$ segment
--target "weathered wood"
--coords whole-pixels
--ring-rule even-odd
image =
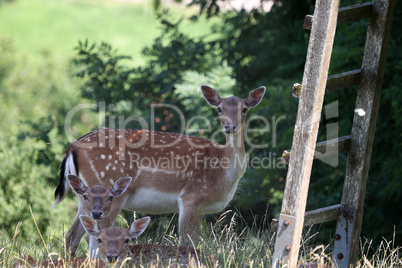
[[[338,17],[337,22],[338,24],[356,21],[367,18],[370,16],[372,8],[372,2],[368,2],[366,3],[358,4],[345,7],[339,9]],[[314,18],[314,15],[306,15],[305,18],[303,28],[307,30],[311,30],[311,26],[313,22]]]
[[[278,224],[279,220],[278,218],[274,218],[274,220],[273,218],[270,224],[270,230],[272,233],[276,232],[278,228]]]
[[[357,70],[355,70],[342,73],[329,76],[327,80],[326,89],[326,91],[332,91],[359,85],[360,81],[361,68]],[[292,95],[297,98],[301,98],[300,97],[302,90],[302,85],[298,83],[295,83],[292,87]]]
[[[321,142],[318,142],[316,145],[314,157],[316,159],[318,159],[330,156],[349,151],[350,147],[351,140],[351,136],[349,135],[347,136],[346,136],[330,140]],[[291,150],[285,150],[282,155],[281,161],[285,164],[289,164],[290,154],[291,156]]]
[[[337,219],[338,217],[339,209],[343,206],[340,204],[336,204],[338,205],[335,205],[310,211],[309,211],[305,213],[305,217],[304,226],[310,226],[310,225],[322,223],[332,221]]]
[[[365,2],[367,3],[358,4],[345,7],[339,9],[338,18],[338,23],[346,23],[361,20],[370,17],[372,8],[372,2]]]
[[[313,21],[313,15],[306,15],[304,21],[303,28],[307,30],[311,30],[312,25]]]
[[[335,254],[334,258],[339,266],[346,267],[353,265],[357,262],[358,258],[360,234],[363,215],[363,209],[366,185],[369,168],[378,110],[385,67],[392,23],[392,19],[396,4],[396,0],[373,0],[371,16],[368,28],[362,65],[361,82],[358,88],[356,105],[351,136],[351,146],[348,157],[345,180],[342,199],[342,204],[346,209],[350,209],[356,211],[355,220],[353,227],[352,237],[348,241],[351,245],[346,245],[346,249],[350,249],[350,256],[340,259],[336,257],[337,248],[334,249]],[[337,225],[337,231],[342,227]],[[364,113],[357,112],[362,110]]]
[[[303,78],[303,91],[300,99],[293,140],[292,148],[293,152],[288,170],[284,195],[281,212],[280,221],[285,217],[294,217],[295,221],[291,236],[286,236],[281,239],[278,234],[275,244],[275,249],[273,257],[273,267],[279,267],[281,263],[296,268],[303,226],[307,195],[315,149],[319,124],[323,102],[328,71],[332,50],[339,4],[339,0],[317,0],[315,7],[315,15],[317,19],[313,21]],[[288,244],[292,250],[286,251],[281,245]]]
[[[337,219],[338,217],[339,209],[343,206],[340,204],[336,204],[338,205],[335,205],[310,211],[306,212],[304,217],[304,222],[303,226],[310,226],[310,225],[322,223],[332,221]],[[271,223],[270,228],[271,232],[276,232],[278,228],[278,219],[273,219]]]
[[[361,68],[357,70],[355,70],[342,73],[329,76],[327,81],[326,90],[327,91],[332,91],[341,89],[353,86],[355,86],[359,85],[360,81]]]
[[[334,155],[345,152],[348,152],[350,148],[351,138],[349,134],[348,136],[346,136],[317,143],[315,153],[315,158],[321,158]]]

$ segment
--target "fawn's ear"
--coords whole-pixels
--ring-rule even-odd
[[[205,99],[209,104],[216,107],[220,104],[221,100],[221,99],[216,91],[210,87],[203,85],[201,85],[201,89]]]
[[[111,190],[114,197],[120,196],[121,195],[125,192],[132,180],[132,178],[130,177],[123,177],[125,178],[121,178],[115,182],[115,183]]]
[[[246,106],[247,106],[250,108],[252,108],[258,105],[262,99],[265,93],[266,89],[264,86],[262,86],[258,88],[251,91],[245,102]]]
[[[137,237],[143,233],[147,227],[150,221],[150,217],[145,217],[138,220],[134,221],[130,227],[129,232],[130,238],[134,238]]]
[[[89,217],[85,215],[80,215],[80,221],[87,233],[93,236],[98,236],[100,231],[96,221]]]
[[[70,173],[67,177],[73,190],[78,194],[81,195],[83,195],[87,189],[87,187],[79,177],[71,174]]]

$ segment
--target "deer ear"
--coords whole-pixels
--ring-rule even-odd
[[[205,99],[210,105],[215,106],[215,107],[219,105],[221,101],[221,99],[216,91],[210,87],[203,85],[201,85],[201,89]]]
[[[78,177],[74,175],[70,174],[67,177],[73,190],[78,194],[81,195],[83,195],[87,189],[87,188],[83,181]]]
[[[121,195],[125,192],[132,180],[132,178],[130,177],[123,177],[125,178],[121,178],[115,182],[114,186],[113,186],[111,191],[112,191],[113,196],[116,197]]]
[[[96,221],[89,217],[85,215],[80,215],[80,221],[87,233],[93,236],[98,236],[100,231]]]
[[[265,93],[266,89],[264,86],[262,86],[258,88],[251,91],[248,96],[245,103],[249,108],[252,108],[258,105],[262,99]]]
[[[138,220],[134,221],[130,227],[129,232],[130,238],[134,238],[137,237],[143,233],[147,227],[150,221],[150,217],[145,217]]]

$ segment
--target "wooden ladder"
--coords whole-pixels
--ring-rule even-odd
[[[394,10],[397,0],[374,0],[370,2],[351,6],[339,9],[339,0],[317,0],[313,16],[306,16],[304,27],[311,30],[310,37],[302,84],[294,87],[294,95],[299,95],[300,98],[282,205],[279,219],[273,225],[276,231],[275,248],[272,263],[272,267],[297,267],[298,258],[303,226],[337,220],[333,256],[333,267],[348,267],[357,263],[367,177],[369,168],[378,109]],[[332,155],[340,152],[348,152],[346,172],[342,199],[340,204],[307,212],[305,210],[313,159]],[[317,136],[325,91],[340,89],[358,84],[355,112],[351,134],[352,135],[316,144]],[[327,77],[336,27],[337,23],[348,22],[358,20],[369,17],[369,23],[361,69]]]

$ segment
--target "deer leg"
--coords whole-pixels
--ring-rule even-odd
[[[71,257],[74,257],[75,253],[77,249],[81,239],[85,232],[85,231],[79,219],[80,214],[81,215],[85,215],[85,209],[80,199],[80,197],[78,197],[78,209],[76,217],[73,223],[70,228],[67,232],[65,238],[66,248],[67,252],[69,252]]]
[[[204,217],[204,214],[198,214],[198,223],[199,223],[196,227],[195,225],[196,229],[194,230],[197,235],[197,239],[200,232],[200,229],[203,217]]]
[[[198,240],[198,235],[199,229],[203,215],[198,215],[199,208],[199,204],[193,200],[185,200],[181,197],[177,199],[179,210],[179,228],[180,244],[192,247],[196,245]]]

